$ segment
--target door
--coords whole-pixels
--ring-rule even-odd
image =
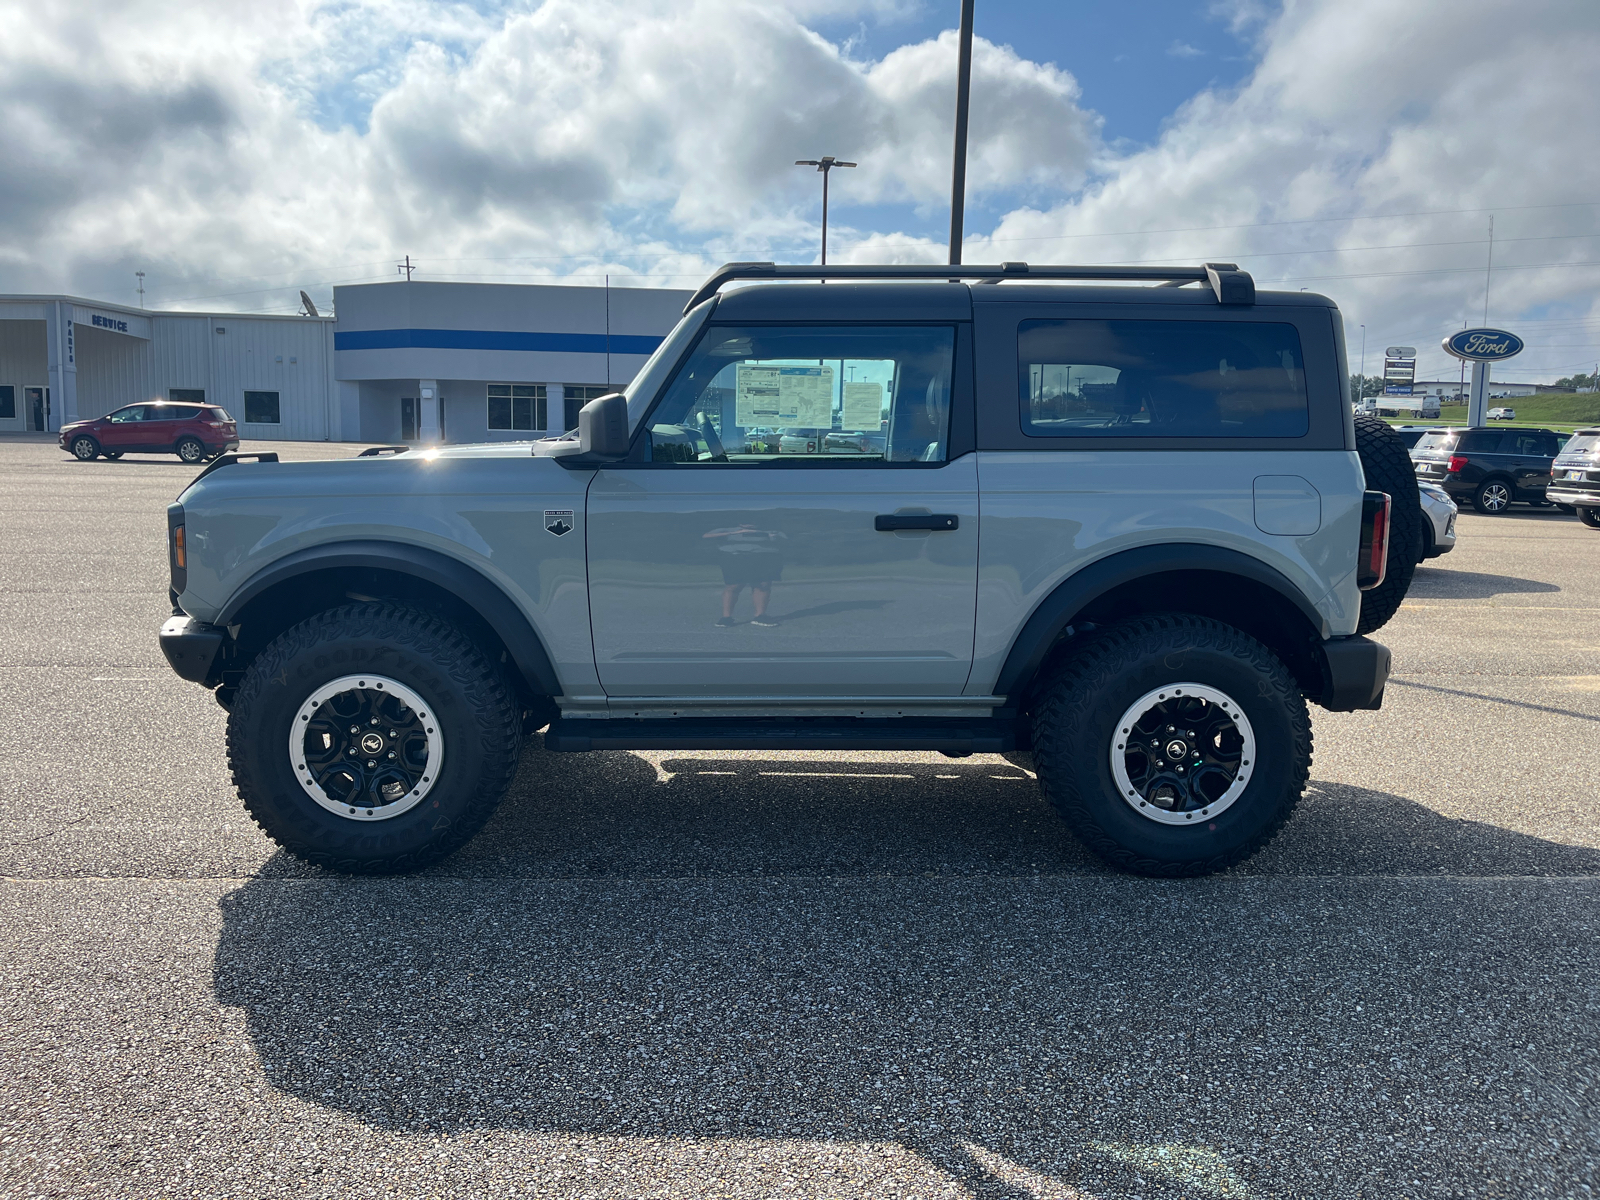
[[[144,423],[145,405],[131,405],[115,411],[106,417],[98,436],[103,448],[124,452],[141,448],[144,442],[141,433]]]
[[[49,427],[48,387],[24,387],[24,400],[27,417],[27,428],[32,431],[45,432]]]
[[[418,429],[419,425],[418,402],[415,397],[403,397],[400,401],[400,409],[401,441],[410,442],[418,440]]]
[[[954,333],[949,327],[712,327],[647,422],[628,462],[598,471],[586,494],[591,619],[599,677],[610,696],[958,696],[971,669],[977,568],[977,480],[975,455],[947,460]]]

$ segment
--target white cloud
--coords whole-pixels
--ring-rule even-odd
[[[915,0],[572,0],[490,6],[427,0],[303,1],[282,7],[146,2],[94,7],[0,1],[0,290],[66,290],[125,299],[141,267],[157,304],[234,292],[219,305],[292,307],[293,291],[255,291],[393,274],[392,259],[411,252],[429,274],[512,279],[651,269],[656,282],[684,283],[725,257],[811,256],[817,186],[792,160],[828,153],[856,160],[830,258],[939,261],[947,191],[955,51],[952,33],[860,63],[804,26],[814,17],[892,22],[914,10]],[[1491,318],[1523,330],[1531,348],[1517,366],[1564,374],[1600,353],[1599,267],[1526,265],[1600,260],[1600,223],[1600,207],[1529,208],[1600,196],[1600,123],[1582,83],[1600,51],[1600,7],[1577,0],[1544,0],[1510,11],[1497,0],[1291,0],[1276,17],[1260,0],[1217,0],[1216,15],[1255,40],[1259,68],[1237,89],[1199,94],[1172,116],[1156,146],[1115,157],[1070,74],[979,38],[975,46],[969,212],[1010,210],[966,247],[967,261],[1239,260],[1266,285],[1323,289],[1379,342],[1429,343],[1465,317],[1481,320],[1487,209],[1499,214]],[[920,228],[848,228],[848,222],[916,209]],[[1539,320],[1592,318],[1593,325],[1538,325]]]
[[[1508,377],[1567,374],[1584,355],[1600,356],[1599,266],[1528,268],[1527,264],[1600,262],[1600,207],[1533,208],[1600,196],[1600,129],[1594,105],[1575,84],[1600,52],[1600,6],[1552,1],[1511,10],[1494,0],[1437,0],[1398,6],[1379,0],[1301,1],[1261,30],[1261,65],[1236,93],[1201,93],[1176,114],[1156,146],[1109,164],[1083,197],[1046,210],[1016,210],[964,251],[967,261],[1025,257],[1043,261],[1192,261],[1236,258],[1265,285],[1320,290],[1338,300],[1350,325],[1368,324],[1370,345],[1396,341],[1434,347],[1447,330],[1482,320],[1488,214],[1497,211],[1497,250],[1490,319],[1523,329],[1530,342],[1524,358],[1500,370]],[[1584,333],[1539,334],[1546,317],[1596,318]],[[1423,371],[1455,370],[1451,360],[1430,350]],[[1354,214],[1368,219],[1303,223]]]
[[[1190,44],[1180,41],[1173,41],[1166,50],[1168,56],[1178,58],[1190,58],[1203,57],[1206,52]]]
[[[576,265],[559,256],[673,253],[693,273],[727,251],[744,252],[812,235],[816,186],[792,161],[829,152],[862,163],[849,180],[852,202],[943,205],[947,194],[956,54],[954,36],[901,47],[875,63],[855,63],[796,19],[847,6],[819,2],[784,5],[744,0],[558,0],[485,18],[472,8],[400,1],[344,6],[305,3],[274,18],[220,18],[204,7],[15,13],[27,34],[0,51],[0,158],[7,160],[3,286],[90,289],[143,265],[173,299],[226,287],[215,280],[416,254],[433,273],[487,271],[496,257],[518,256],[523,272],[560,274]],[[1080,108],[1073,78],[979,39],[975,46],[971,192],[1058,195],[1081,184],[1099,146],[1096,117]],[[853,6],[892,19],[894,3]]]

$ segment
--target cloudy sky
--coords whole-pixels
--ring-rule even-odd
[[[142,268],[149,307],[294,312],[298,287],[327,302],[335,283],[390,279],[407,253],[428,279],[637,283],[686,287],[727,258],[816,261],[819,179],[791,163],[829,153],[862,164],[833,178],[830,261],[943,261],[947,231],[957,0],[547,0],[537,3],[336,0],[254,3],[0,1],[0,292],[68,292],[130,304]],[[1343,307],[1357,355],[1366,324],[1369,371],[1387,343],[1422,347],[1422,375],[1455,377],[1457,364],[1436,349],[1443,333],[1488,319],[1522,333],[1530,347],[1506,378],[1554,379],[1600,361],[1600,11],[1593,0],[978,0],[966,261],[1119,262],[1238,260],[1265,286],[1324,291]]]

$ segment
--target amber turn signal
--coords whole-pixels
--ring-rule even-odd
[[[174,527],[173,536],[174,561],[177,568],[186,571],[185,530],[185,525],[178,525]]]

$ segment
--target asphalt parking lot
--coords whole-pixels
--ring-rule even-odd
[[[0,439],[0,930],[0,1194],[7,1196],[387,1196],[1580,1197],[1600,1186],[1600,787],[1600,535],[1551,510],[1460,517],[1461,547],[1422,570],[1403,611],[1384,632],[1398,671],[1381,713],[1315,714],[1312,788],[1279,840],[1239,871],[1198,882],[1154,882],[1109,875],[1065,834],[1022,767],[1000,758],[891,754],[546,754],[533,738],[513,792],[489,828],[459,855],[419,877],[357,881],[320,875],[281,855],[244,815],[223,767],[223,710],[164,666],[154,635],[166,612],[163,509],[194,471],[169,457],[77,464],[42,440]],[[353,447],[287,445],[285,456],[346,455]]]

